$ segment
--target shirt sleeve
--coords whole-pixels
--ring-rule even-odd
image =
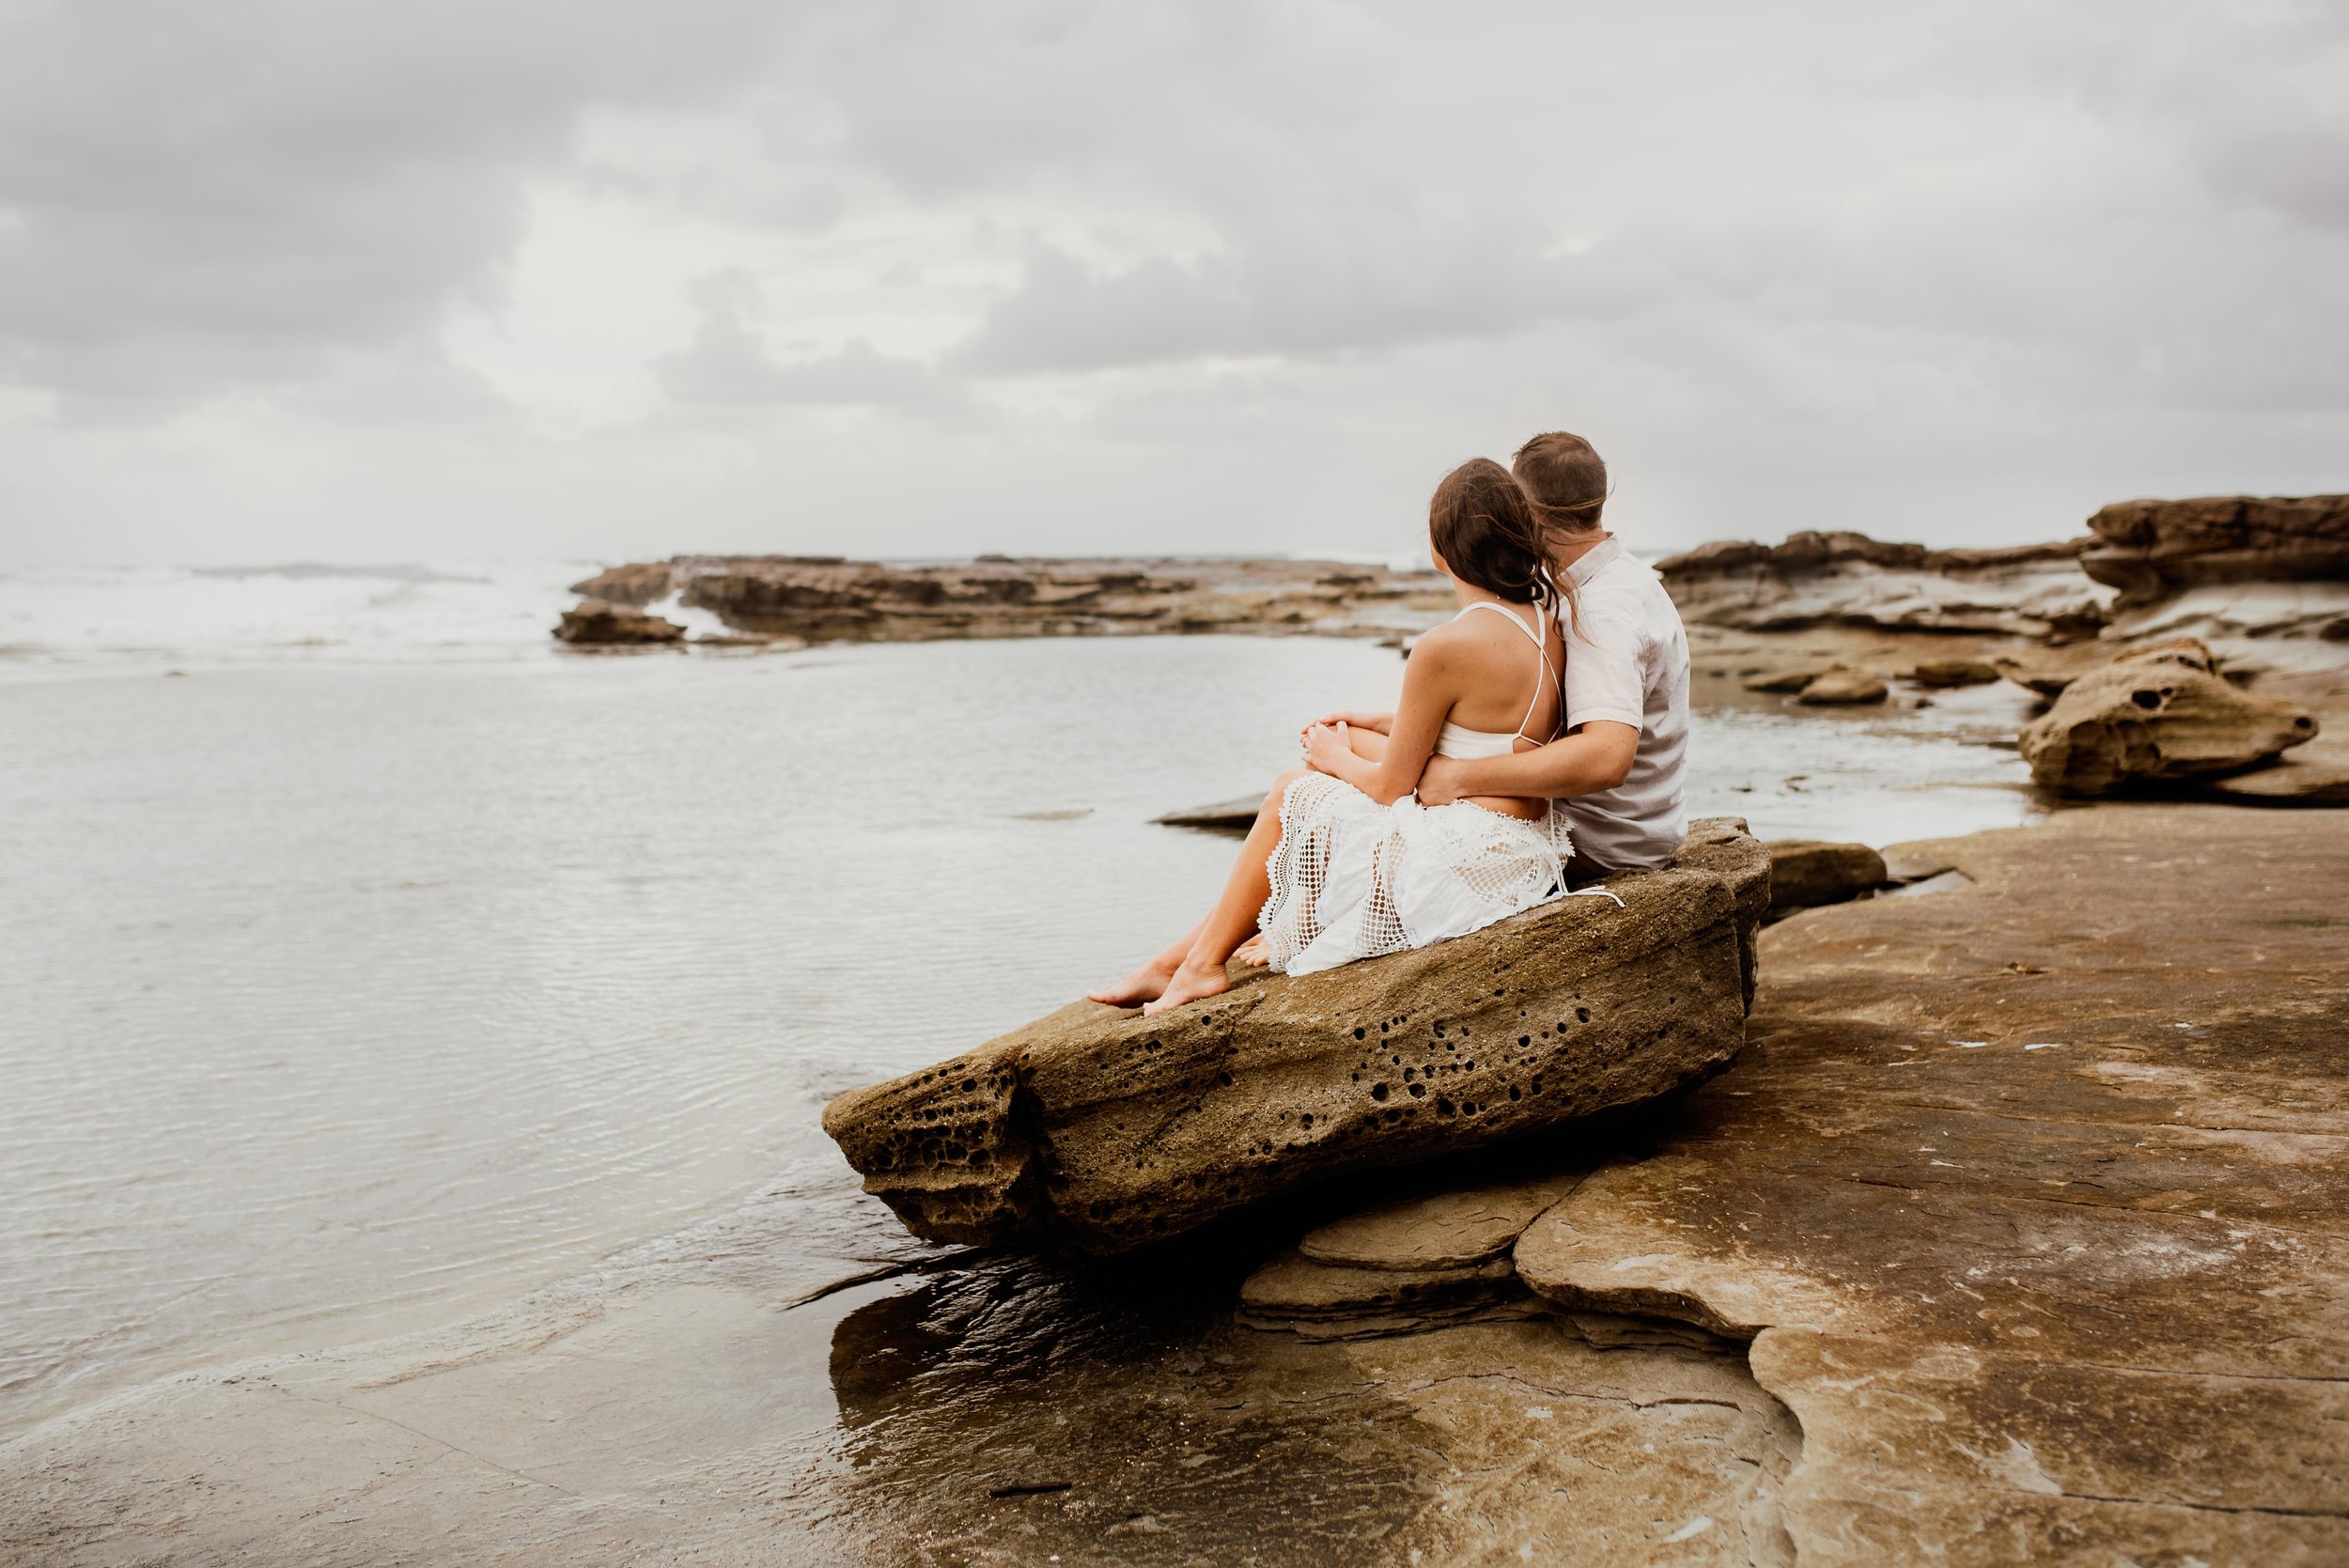
[[[1563,687],[1568,729],[1593,721],[1610,721],[1643,729],[1645,691],[1642,670],[1642,641],[1636,627],[1618,617],[1584,611],[1580,636],[1568,627]]]

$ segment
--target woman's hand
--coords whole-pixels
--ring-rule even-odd
[[[1364,711],[1344,710],[1326,714],[1310,722],[1307,729],[1316,726],[1345,726],[1383,735],[1391,734],[1394,714],[1390,711]]]
[[[1333,722],[1316,722],[1306,729],[1302,737],[1303,756],[1307,766],[1318,772],[1343,778],[1361,762],[1349,742],[1346,722],[1341,719]]]

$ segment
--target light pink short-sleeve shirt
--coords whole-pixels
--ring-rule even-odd
[[[1660,865],[1678,850],[1686,829],[1684,777],[1688,723],[1689,647],[1680,616],[1657,575],[1610,536],[1573,562],[1567,572],[1577,591],[1579,631],[1570,620],[1564,627],[1566,652],[1563,682],[1567,727],[1605,720],[1632,725],[1641,732],[1635,761],[1625,783],[1610,790],[1557,802],[1566,818],[1576,854],[1610,870]]]

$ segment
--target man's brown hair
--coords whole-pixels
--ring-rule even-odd
[[[1513,472],[1546,532],[1555,535],[1579,535],[1597,531],[1609,489],[1605,462],[1586,440],[1567,432],[1549,432],[1531,438],[1513,456]]]

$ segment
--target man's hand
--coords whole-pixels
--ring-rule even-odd
[[[1417,793],[1420,802],[1426,807],[1450,803],[1461,798],[1464,791],[1461,786],[1462,763],[1453,757],[1434,756],[1428,760],[1418,783]]]

